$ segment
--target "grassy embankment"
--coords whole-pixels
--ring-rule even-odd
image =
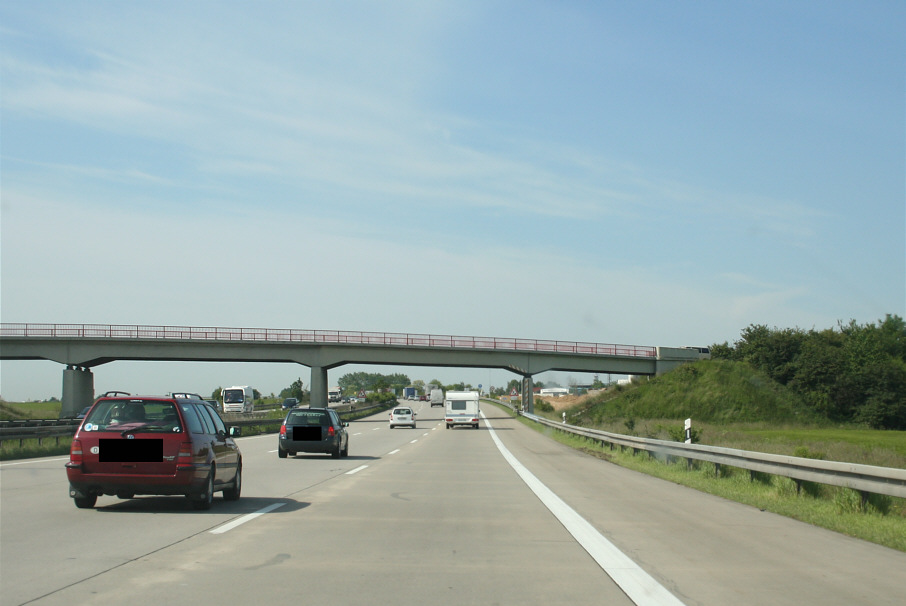
[[[906,432],[835,426],[822,421],[803,408],[794,394],[742,364],[716,360],[697,363],[648,381],[624,388],[611,389],[573,404],[539,413],[559,421],[565,409],[568,423],[623,434],[669,440],[681,437],[684,419],[691,418],[698,443],[765,452],[906,469]],[[805,482],[799,491],[795,482],[787,478],[756,473],[754,482],[747,471],[722,466],[718,477],[713,465],[701,463],[689,469],[685,461],[669,464],[649,457],[646,453],[621,452],[526,421],[529,425],[558,440],[608,461],[712,494],[906,552],[906,499],[871,494],[865,502],[857,491]]]

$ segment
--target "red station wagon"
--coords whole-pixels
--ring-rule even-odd
[[[224,500],[238,500],[240,496],[242,463],[240,450],[232,438],[241,434],[238,427],[227,428],[215,410],[203,401],[190,398],[159,396],[116,396],[99,398],[85,417],[72,442],[69,462],[66,466],[71,496],[78,508],[93,508],[100,494],[113,495],[126,499],[142,494],[187,496],[195,509],[210,509],[214,492],[222,491]]]

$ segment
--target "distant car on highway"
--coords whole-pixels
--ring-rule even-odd
[[[406,426],[416,429],[416,415],[412,409],[408,407],[397,407],[390,412],[389,425],[390,429],[400,426]]]
[[[99,398],[91,408],[74,436],[70,451],[70,461],[65,465],[70,486],[69,493],[78,508],[93,508],[99,495],[113,495],[129,500],[138,494],[187,496],[195,509],[210,509],[215,492],[222,491],[224,500],[238,500],[241,492],[242,456],[233,438],[241,434],[239,427],[227,427],[215,410],[201,399],[169,396],[116,396]]]
[[[335,458],[348,456],[348,423],[341,421],[336,410],[328,408],[295,408],[289,411],[279,431],[278,444],[278,457],[282,458],[299,453],[320,453],[329,454]]]
[[[285,398],[282,404],[282,409],[287,410],[291,409],[299,405],[299,402],[297,398]]]

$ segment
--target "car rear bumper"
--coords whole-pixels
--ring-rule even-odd
[[[113,495],[124,492],[136,494],[171,495],[197,495],[205,489],[207,477],[210,471],[210,465],[193,465],[179,468],[173,475],[125,474],[99,474],[85,473],[78,467],[67,467],[67,475],[69,480],[71,496],[101,495],[102,494]]]
[[[296,441],[281,438],[279,440],[278,447],[286,452],[301,453],[330,454],[337,450],[339,443],[337,439],[326,441]]]
[[[445,417],[445,423],[450,426],[455,425],[465,425],[474,426],[478,424],[480,420],[476,417],[467,416],[454,416],[452,417]]]

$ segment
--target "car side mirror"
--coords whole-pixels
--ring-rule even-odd
[[[229,429],[229,436],[232,437],[241,437],[242,433],[241,431],[241,427],[237,426],[230,426]]]

